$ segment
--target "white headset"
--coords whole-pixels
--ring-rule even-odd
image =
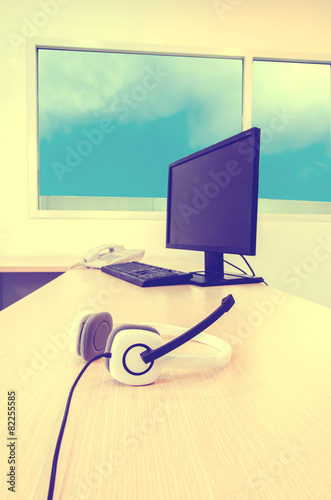
[[[223,299],[221,305],[211,314],[197,325],[189,330],[182,327],[159,324],[114,324],[111,316],[108,312],[94,313],[90,311],[82,311],[74,320],[70,331],[71,349],[86,361],[90,361],[101,354],[105,353],[105,364],[112,377],[121,383],[135,386],[151,384],[156,381],[163,367],[174,369],[207,369],[225,366],[231,360],[231,346],[225,341],[203,331],[234,305],[234,298],[230,295]],[[168,354],[191,339],[211,347],[217,351],[212,354],[196,356],[188,355],[176,355]],[[170,335],[176,337],[169,342],[163,344],[162,335]]]

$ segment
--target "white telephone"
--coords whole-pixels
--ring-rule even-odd
[[[118,252],[124,250],[125,248],[123,245],[111,244],[107,245],[103,245],[93,248],[83,255],[82,259],[86,262],[90,262],[98,259],[108,255],[112,253]]]
[[[135,261],[139,260],[144,256],[145,252],[144,250],[139,250],[125,249],[124,245],[112,244],[102,245],[92,249],[82,256],[82,261],[71,266],[69,269],[72,269],[73,267],[82,266],[88,268],[100,269],[101,267],[117,263],[131,261]]]

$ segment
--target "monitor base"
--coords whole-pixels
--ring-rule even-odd
[[[208,286],[228,286],[244,284],[260,283],[265,281],[262,277],[231,274],[211,273],[193,273],[193,275],[188,284],[190,284],[203,287]]]

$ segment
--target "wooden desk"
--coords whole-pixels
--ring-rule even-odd
[[[6,257],[0,257],[0,273],[11,273],[15,272],[26,273],[49,273],[53,272],[58,273],[65,272],[72,263],[79,261],[79,258],[61,257],[63,258],[55,257]]]
[[[101,360],[89,366],[75,390],[60,454],[54,498],[63,500],[100,499],[205,499],[209,500],[294,499],[325,500],[330,498],[331,484],[330,472],[331,454],[330,418],[331,368],[330,363],[331,333],[331,310],[259,284],[229,287],[201,288],[190,286],[164,287],[141,289],[95,270],[73,269],[0,313],[2,398],[1,497],[29,500],[46,499],[52,459],[68,393],[83,363],[68,351],[68,329],[77,311],[89,308],[95,311],[107,310],[112,313],[115,321],[168,323],[191,327],[218,306],[224,296],[232,293],[236,301],[235,307],[210,328],[209,332],[229,341],[233,348],[233,358],[227,368],[208,371],[163,371],[156,384],[143,387],[124,386],[111,379]],[[16,495],[8,491],[5,476],[9,472],[7,438],[7,391],[16,391],[17,431]],[[186,352],[205,352],[199,344],[192,342],[184,348]]]

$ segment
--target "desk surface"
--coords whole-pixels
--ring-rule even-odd
[[[0,257],[0,273],[27,272],[34,273],[43,272],[65,272],[70,265],[81,260],[78,258],[62,257]]]
[[[164,370],[155,384],[143,387],[127,387],[111,379],[101,359],[89,367],[75,390],[59,459],[54,498],[63,500],[84,499],[202,499],[212,500],[289,499],[330,499],[331,483],[330,471],[331,455],[330,414],[331,373],[330,355],[331,341],[331,310],[259,284],[228,287],[201,288],[188,285],[143,289],[116,279],[97,270],[73,269],[0,313],[1,339],[2,427],[1,470],[8,474],[7,421],[6,391],[16,390],[17,428],[16,499],[46,499],[53,454],[69,390],[84,363],[68,350],[68,331],[76,312],[88,308],[96,312],[106,310],[112,313],[115,321],[167,323],[189,327],[197,323],[217,307],[224,296],[232,293],[236,301],[234,307],[207,331],[232,343],[233,359],[226,368],[200,371],[176,371]],[[208,348],[192,342],[182,349],[186,352],[203,352]],[[1,498],[13,498],[1,474]]]

